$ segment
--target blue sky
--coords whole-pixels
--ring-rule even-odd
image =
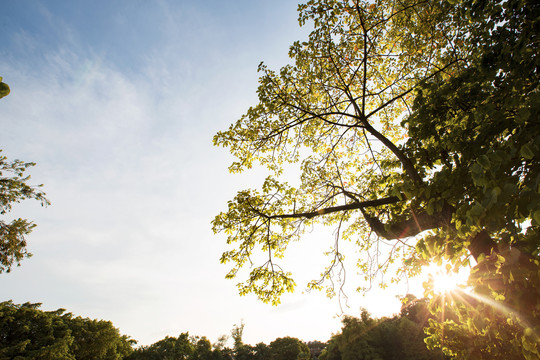
[[[244,340],[248,343],[269,342],[282,335],[324,341],[340,329],[340,307],[336,299],[328,299],[320,293],[303,294],[304,284],[323,269],[321,254],[333,241],[331,234],[323,230],[310,235],[307,243],[293,244],[289,263],[298,276],[297,294],[285,296],[279,307],[262,304],[252,296],[238,297],[234,281],[224,280],[227,267],[218,263],[225,246],[223,236],[211,234],[211,220],[241,188],[257,187],[265,175],[261,168],[242,175],[230,175],[226,167],[232,160],[226,149],[212,147],[212,135],[225,128],[256,103],[257,67],[262,60],[275,70],[286,63],[288,48],[293,41],[305,38],[308,30],[299,28],[294,0],[169,1],[165,0],[69,1],[17,0],[0,3],[0,74],[11,87],[11,94],[0,101],[1,120],[0,147],[8,158],[37,162],[31,173],[34,184],[42,184],[53,205],[45,209],[30,201],[18,205],[8,217],[20,216],[33,220],[38,226],[28,239],[32,256],[8,274],[0,274],[0,301],[12,299],[17,303],[40,302],[46,310],[65,308],[79,316],[111,320],[121,331],[145,345],[182,332],[209,337],[212,342],[243,320],[245,324]],[[383,293],[375,290],[364,298],[350,290],[348,314],[358,315],[362,305],[376,316],[391,315],[400,309],[394,293],[406,293],[403,288]],[[358,285],[351,275],[351,290]]]

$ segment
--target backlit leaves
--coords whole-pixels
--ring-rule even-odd
[[[226,131],[219,132],[214,138],[214,144],[228,147],[237,159],[229,169],[236,172],[251,168],[255,162],[264,165],[277,176],[281,176],[287,163],[297,163],[300,174],[300,184],[293,188],[268,178],[261,193],[250,190],[241,192],[230,202],[228,211],[217,216],[213,223],[214,231],[227,233],[229,244],[236,243],[234,249],[223,253],[222,261],[235,264],[227,277],[234,277],[243,265],[253,266],[251,256],[258,249],[268,254],[270,263],[282,256],[288,242],[299,238],[306,226],[321,217],[325,224],[350,226],[356,231],[343,231],[349,237],[367,224],[356,219],[360,212],[326,213],[324,209],[393,196],[401,196],[407,185],[399,185],[403,180],[403,171],[413,177],[412,184],[419,181],[418,173],[396,144],[402,144],[407,131],[399,125],[400,119],[410,112],[415,93],[414,89],[419,80],[439,76],[456,65],[461,52],[455,42],[461,31],[450,21],[443,20],[451,10],[448,4],[411,1],[378,1],[374,3],[357,1],[320,1],[300,5],[300,24],[313,21],[314,29],[307,40],[295,42],[288,51],[293,63],[275,72],[262,63],[259,67],[260,77],[258,90],[259,104],[250,108],[244,116]],[[388,210],[365,210],[386,220],[390,218]],[[252,272],[251,279],[255,275],[273,277],[271,272]],[[398,214],[404,213],[403,204],[392,208]],[[244,293],[255,287],[240,285]]]

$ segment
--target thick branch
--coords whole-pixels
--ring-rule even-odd
[[[378,218],[370,216],[362,210],[363,215],[373,231],[379,236],[389,240],[398,239],[416,235],[421,232],[427,230],[437,228],[444,226],[451,226],[451,220],[453,209],[451,206],[446,206],[441,212],[430,215],[425,212],[421,212],[417,214],[413,213],[413,217],[397,223],[389,224],[383,224]],[[481,254],[490,255],[493,250],[498,251],[497,244],[490,236],[487,231],[483,230],[469,239],[470,243],[467,249],[476,261]]]
[[[269,216],[261,214],[262,215],[269,219],[275,219],[298,218],[305,218],[309,219],[318,216],[338,212],[350,210],[355,210],[362,209],[368,207],[373,207],[395,203],[399,201],[399,198],[395,196],[385,198],[360,202],[354,202],[349,204],[343,205],[324,208],[314,211],[308,212],[287,214],[273,215]]]
[[[364,127],[364,129],[374,136],[380,141],[398,158],[402,165],[405,171],[411,178],[415,183],[420,184],[423,182],[421,177],[415,168],[412,162],[392,141],[379,132],[374,128],[366,121]]]
[[[451,207],[445,207],[441,212],[430,215],[426,212],[413,213],[411,218],[396,223],[386,224],[382,223],[378,218],[369,215],[363,211],[364,217],[374,232],[379,236],[389,240],[399,239],[416,235],[423,231],[444,226],[450,226],[452,211]]]
[[[474,236],[470,238],[470,244],[467,248],[476,261],[481,254],[489,256],[492,250],[497,250],[497,245],[493,239],[490,236],[487,231],[483,230]]]

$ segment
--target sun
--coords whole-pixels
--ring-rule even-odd
[[[454,292],[459,289],[461,285],[465,284],[468,276],[468,272],[461,272],[456,273],[451,270],[451,266],[445,264],[441,265],[433,264],[427,268],[427,273],[431,281],[434,293],[440,294],[444,294]]]
[[[443,271],[433,274],[433,286],[434,292],[439,294],[452,292],[452,291],[456,290],[459,284],[459,280],[456,275],[457,274],[445,273],[443,269]]]

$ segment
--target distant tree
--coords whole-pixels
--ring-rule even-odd
[[[30,176],[24,174],[29,167],[35,166],[35,163],[17,160],[8,162],[7,157],[0,155],[0,215],[5,216],[11,209],[14,204],[26,199],[34,199],[40,201],[42,205],[48,205],[49,201],[45,198],[45,194],[39,190],[41,185],[35,186],[29,185]],[[26,237],[36,225],[25,219],[18,218],[8,222],[4,220],[0,220],[0,273],[5,271],[9,272],[14,264],[19,265],[22,259],[31,255],[26,248]],[[7,96],[10,92],[9,86],[2,81],[2,77],[0,77],[0,98]]]
[[[168,336],[149,346],[145,346],[135,350],[133,354],[128,359],[133,360],[191,360],[195,352],[196,345],[192,343],[188,332],[179,335],[177,338]]]
[[[136,342],[125,335],[120,335],[119,330],[109,321],[91,319],[79,317],[73,317],[68,313],[63,316],[64,321],[70,330],[74,340],[71,346],[71,352],[76,359],[108,359],[106,360],[122,359],[134,352],[132,347]]]
[[[35,304],[27,303],[20,305],[13,304],[11,301],[0,303],[0,359],[5,360],[17,358],[21,360],[26,359],[76,359],[70,350],[74,339],[68,326],[62,319],[63,309],[51,312],[47,312],[39,310],[40,304]]]
[[[190,336],[187,332],[179,335],[177,338],[168,336],[151,345],[138,348],[126,359],[131,360],[160,360],[164,359],[185,360],[230,360],[237,359],[235,351],[224,346],[223,343],[212,346],[211,342],[206,337]]]
[[[191,359],[196,360],[216,360],[220,359],[217,354],[217,353],[212,350],[212,345],[210,341],[205,337],[195,338],[191,341],[194,343],[194,350],[193,355]]]
[[[255,357],[255,351],[253,347],[249,345],[245,344],[241,345],[241,346],[234,350],[234,359],[237,360],[253,360]]]
[[[444,358],[441,350],[431,351],[426,348],[424,341],[425,335],[423,331],[423,324],[414,322],[406,316],[398,316],[391,318],[372,319],[367,311],[363,310],[360,318],[347,316],[343,318],[343,324],[342,331],[331,338],[325,352],[321,355],[320,360],[392,360],[396,359],[405,360],[439,360]],[[422,303],[426,309],[428,304]]]
[[[30,359],[87,359],[104,360],[123,359],[131,353],[134,341],[125,336],[120,335],[118,330],[108,321],[91,320],[79,317],[73,317],[71,313],[65,313],[65,309],[59,309],[55,311],[43,311],[39,309],[40,304],[26,303],[18,306],[11,301],[0,303],[0,360],[15,359],[19,360]]]
[[[217,340],[213,345],[215,349],[222,349],[226,347],[226,344],[229,338],[229,336],[227,335],[220,335]]]
[[[245,325],[242,320],[240,324],[241,325],[234,325],[232,330],[231,331],[231,336],[234,342],[233,346],[235,350],[240,348],[244,345],[243,340],[243,333]]]
[[[381,359],[380,350],[372,345],[376,340],[375,335],[371,330],[377,325],[377,321],[371,318],[368,312],[363,310],[360,318],[347,316],[342,319],[343,326],[340,334],[334,336],[330,342],[336,345],[328,347],[329,352],[327,360],[356,360]]]
[[[312,358],[317,359],[322,352],[323,350],[326,346],[326,344],[319,341],[311,341],[307,343],[307,345],[310,350],[310,351]]]
[[[234,360],[235,353],[233,349],[226,347],[225,348],[217,349],[215,349],[217,353],[221,356],[220,359],[229,360]]]
[[[261,342],[262,343],[257,343],[253,348],[254,353],[253,356],[253,360],[267,360],[271,358],[271,348],[267,345],[266,344]]]
[[[270,359],[273,360],[286,360],[309,359],[310,355],[309,349],[305,343],[296,338],[290,337],[285,337],[279,338],[269,344],[271,356]]]

